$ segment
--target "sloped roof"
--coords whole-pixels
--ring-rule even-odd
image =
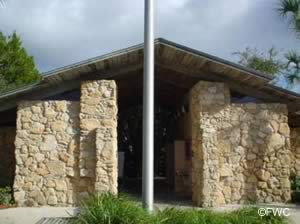
[[[244,67],[240,65],[178,44],[164,39],[158,38],[155,42],[155,62],[157,66],[183,73],[190,77],[207,80],[226,82],[233,90],[270,102],[280,102],[288,105],[290,114],[293,119],[298,119],[296,112],[300,111],[300,95],[296,93],[275,86],[270,83],[272,76]],[[26,86],[0,95],[0,111],[4,111],[16,106],[17,102],[24,99],[41,99],[79,87],[81,79],[109,79],[129,73],[143,68],[143,44],[134,46],[107,54],[47,72],[42,74],[42,79],[38,82],[32,85]]]

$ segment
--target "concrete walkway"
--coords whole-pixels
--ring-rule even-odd
[[[20,208],[0,209],[0,224],[35,224],[43,218],[48,217],[71,217],[77,214],[79,208],[55,207],[42,207],[40,208]],[[255,205],[255,207],[262,208],[289,208],[290,217],[289,215],[290,224],[300,224],[300,206],[279,204],[275,205],[274,204],[270,205],[262,204],[264,205]],[[183,209],[191,208],[193,206],[185,205],[178,205],[163,203],[156,203],[155,206],[156,208],[161,209],[168,207],[175,207]],[[229,205],[224,207],[214,208],[213,211],[228,212],[239,209],[243,206],[237,205]]]
[[[74,208],[58,207],[42,207],[40,208],[16,208],[4,209],[0,209],[0,224],[34,224],[38,222],[40,220],[45,217],[69,217],[73,216],[77,213],[78,209]]]

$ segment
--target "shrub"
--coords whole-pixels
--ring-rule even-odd
[[[237,224],[286,224],[289,222],[288,221],[285,217],[281,216],[275,216],[271,214],[270,215],[262,216],[262,217],[258,215],[258,208],[254,207],[245,208],[231,213],[226,213],[225,217],[228,221],[228,223]],[[226,223],[225,221],[224,224]]]
[[[290,178],[291,186],[291,191],[292,189],[291,198],[291,202],[295,203],[299,203],[300,201],[300,177],[298,176],[293,176]]]
[[[300,191],[300,177],[298,176],[294,176],[292,177],[291,178],[291,189],[295,191]]]
[[[270,215],[262,217],[258,216],[258,208],[249,207],[232,212],[215,212],[207,210],[185,209],[168,208],[150,215],[146,212],[136,203],[125,196],[117,196],[109,194],[105,194],[101,195],[97,195],[90,198],[82,204],[79,216],[77,218],[74,223],[79,224],[287,224],[287,219],[277,216]]]
[[[120,223],[124,224],[147,223],[146,220],[149,218],[147,213],[141,207],[137,206],[135,202],[134,202],[124,195],[120,196],[116,196],[111,194],[100,194],[92,197],[83,202],[81,208],[80,213],[78,217],[78,223],[91,224],[120,224]]]
[[[193,210],[180,210],[173,208],[167,208],[157,213],[153,223],[174,224],[188,224],[209,223],[217,223],[219,224],[221,222],[215,222],[218,220],[220,221],[221,219],[220,215],[216,216],[212,215],[215,213],[205,210],[201,211]]]
[[[12,191],[10,187],[3,187],[5,188],[0,188],[0,205],[10,205],[12,202]]]
[[[173,209],[175,208],[167,209],[162,211],[157,214],[156,223],[171,224],[283,224],[287,223],[285,218],[279,217],[275,217],[271,215],[269,216],[260,217],[258,214],[258,208],[245,208],[232,212],[215,212],[207,210],[197,210],[193,209],[183,210]]]

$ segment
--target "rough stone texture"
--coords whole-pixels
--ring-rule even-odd
[[[99,192],[110,190],[116,193],[117,185],[117,137],[117,100],[116,102],[117,94],[116,85],[114,81],[108,81],[102,80],[100,81],[86,81],[81,86],[80,118],[80,128],[81,132],[80,143],[80,160],[79,164],[80,170],[80,176],[86,180],[87,184],[90,183],[90,186],[94,188],[92,191],[101,191]]]
[[[242,203],[248,201],[269,202],[287,202],[290,198],[290,184],[289,180],[290,168],[290,149],[289,128],[287,122],[287,110],[285,105],[275,104],[230,104],[229,90],[227,86],[221,83],[200,82],[191,90],[190,97],[190,108],[192,119],[192,148],[193,152],[192,165],[192,177],[193,199],[198,205],[206,207],[215,206],[232,203]]]
[[[95,185],[95,192],[106,192],[117,193],[118,181],[118,177],[117,142],[117,94],[116,85],[114,81],[103,81],[98,83],[99,93],[101,93],[100,98],[100,105],[94,108],[94,104],[86,105],[86,110],[88,106],[89,110],[95,109],[97,113],[94,114],[100,123],[100,128],[97,129],[96,134],[96,167],[95,172],[96,176]],[[90,93],[88,97],[91,97]]]
[[[231,104],[229,90],[227,86],[221,83],[200,82],[190,91],[190,106],[191,126],[191,132],[193,156],[192,161],[192,184],[193,200],[200,206],[215,206],[232,203],[242,203],[248,201],[269,202],[286,202],[290,197],[290,184],[289,180],[290,172],[298,174],[300,167],[298,160],[300,154],[298,137],[299,129],[291,129],[292,148],[290,152],[290,130],[287,123],[287,110],[285,105],[277,104]],[[75,205],[82,197],[94,192],[117,192],[117,95],[115,81],[85,81],[81,88],[81,102],[53,101],[35,101],[19,103],[15,144],[16,173],[14,185],[14,196],[18,206],[70,206]],[[4,138],[11,143],[12,135],[6,138],[0,130],[0,157],[3,146]]]
[[[1,127],[0,130],[0,161],[1,159],[0,166],[0,187],[8,186],[12,186],[13,185],[15,169],[15,155],[14,153],[15,149],[14,144],[15,138],[15,134],[16,132],[15,127]]]
[[[79,121],[78,117],[79,111],[79,104],[75,102],[57,101],[50,101],[46,102],[38,101],[24,102],[19,104],[17,116],[17,128],[15,144],[16,150],[16,175],[14,185],[14,194],[15,200],[18,206],[41,206],[45,205],[60,206],[72,205],[76,196],[74,192],[76,188],[73,180],[79,177],[76,161],[78,157]]]
[[[37,101],[23,102],[19,104],[17,115],[17,127],[15,143],[16,165],[14,188],[14,197],[18,206],[72,206],[77,204],[80,199],[95,191],[100,192],[109,191],[117,194],[117,115],[116,86],[114,81],[91,81],[82,83],[81,102],[53,101]]]
[[[291,140],[291,175],[293,175],[300,176],[300,128],[291,128],[290,138]]]
[[[117,192],[118,181],[117,164],[118,166],[117,157],[117,147],[116,134],[117,136],[116,129],[116,122],[112,122],[113,127],[104,127],[97,129],[96,138],[96,172],[95,170],[96,175],[95,190],[97,192],[110,192],[116,194]]]

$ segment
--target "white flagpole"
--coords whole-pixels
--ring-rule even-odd
[[[145,0],[144,37],[144,73],[143,96],[143,173],[142,182],[143,206],[147,211],[151,212],[153,211],[154,183],[154,17],[153,0]]]

